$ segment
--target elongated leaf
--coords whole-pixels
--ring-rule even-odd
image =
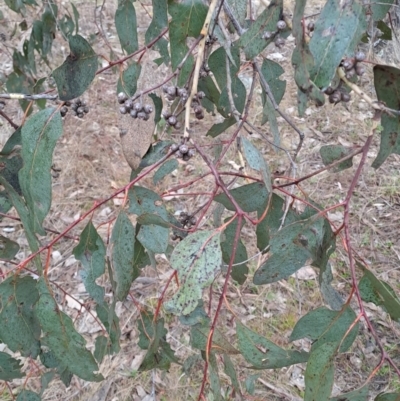
[[[18,395],[16,401],[41,401],[41,397],[36,393],[32,391],[28,390],[22,390]]]
[[[130,201],[129,212],[140,216],[143,214],[154,214],[160,216],[164,221],[168,221],[168,214],[161,198],[154,192],[146,188],[137,186],[133,186],[129,191],[129,199]],[[137,236],[137,238],[146,249],[156,253],[164,253],[167,249],[169,237],[169,229],[156,224],[142,225]]]
[[[19,247],[18,243],[15,242],[4,236],[0,235],[0,259],[7,260],[12,260],[19,251]]]
[[[141,162],[140,163],[140,167],[142,168],[150,166],[156,163],[157,162],[168,153],[170,146],[175,142],[167,140],[165,141],[160,141],[153,145],[143,158]]]
[[[374,68],[374,84],[378,100],[384,103],[387,107],[392,108],[397,110],[400,100],[400,70],[394,67],[382,65],[376,65]],[[400,121],[398,116],[390,116],[384,113],[381,118],[381,125],[383,126],[383,130],[381,133],[381,140],[379,152],[372,165],[375,168],[379,168],[391,153],[400,154]]]
[[[335,74],[336,70],[342,59],[345,55],[351,56],[359,43],[362,35],[365,31],[367,26],[366,21],[365,12],[362,6],[357,2],[342,2],[339,0],[328,0],[315,24],[315,30],[309,44],[311,52],[315,61],[315,66],[311,72],[311,76],[316,86],[320,88],[328,87]]]
[[[242,138],[242,142],[244,154],[246,159],[248,163],[251,168],[260,172],[268,192],[272,193],[272,185],[271,174],[269,168],[262,155],[256,147],[249,141],[245,138]]]
[[[15,379],[20,378],[24,376],[24,374],[21,370],[22,366],[20,361],[12,357],[8,354],[4,352],[0,352],[0,380],[9,381]]]
[[[137,83],[140,76],[141,70],[141,65],[135,62],[132,62],[127,69],[123,71],[118,81],[117,88],[117,93],[125,92],[128,96],[132,96],[136,93],[137,89]]]
[[[90,381],[100,381],[104,379],[101,374],[95,374],[94,372],[99,370],[94,358],[90,352],[85,348],[86,342],[82,336],[75,330],[71,318],[64,313],[60,311],[48,289],[44,279],[40,279],[37,286],[39,291],[40,296],[39,300],[34,307],[34,311],[38,317],[43,334],[42,341],[54,354],[55,358],[64,364],[72,373],[85,380]]]
[[[209,372],[210,388],[211,392],[215,401],[222,401],[221,392],[221,384],[219,376],[218,367],[216,358],[215,353],[211,352],[209,355],[209,364],[210,374]]]
[[[126,51],[129,54],[134,53],[138,48],[137,27],[136,12],[131,0],[118,0],[118,7],[115,14],[115,25],[121,45],[122,49]]]
[[[168,5],[168,0],[152,0],[152,5],[153,17],[151,22],[147,30],[145,36],[145,40],[147,44],[152,40],[156,38],[168,25],[168,17],[167,13]],[[168,43],[165,38],[160,38],[155,45],[155,47],[159,52],[162,58],[163,58],[163,62],[167,65],[169,61]]]
[[[167,175],[171,173],[178,168],[179,164],[177,160],[175,159],[172,159],[168,160],[161,166],[159,168],[156,172],[153,177],[153,181],[155,185],[156,184],[163,180]]]
[[[138,345],[142,349],[148,350],[139,369],[141,371],[149,370],[156,368],[163,370],[167,370],[170,368],[171,362],[179,362],[175,356],[174,353],[166,339],[167,330],[164,327],[164,318],[158,319],[155,323],[153,320],[153,315],[144,311],[143,311],[138,321],[139,339]]]
[[[64,362],[57,360],[56,357],[52,351],[44,352],[42,351],[40,354],[40,360],[44,366],[51,369],[55,368],[60,377],[61,381],[67,386],[69,386],[72,379],[73,375]]]
[[[368,399],[368,384],[360,388],[350,392],[342,394],[336,397],[330,398],[329,401],[367,401]]]
[[[73,253],[76,259],[80,261],[84,269],[81,273],[81,277],[85,285],[85,287],[90,296],[100,305],[104,304],[104,298],[105,292],[104,288],[96,284],[96,279],[105,273],[105,262],[106,248],[101,238],[90,220],[89,222],[81,234],[79,244],[74,248]]]
[[[304,400],[307,401],[318,401],[329,400],[333,384],[334,376],[334,366],[333,364],[338,345],[336,342],[332,343],[327,342],[311,352],[307,365],[305,376],[305,386],[306,384]]]
[[[232,278],[240,284],[242,284],[246,281],[249,270],[247,265],[247,261],[248,257],[246,248],[242,241],[240,237],[237,245],[236,250],[235,256],[231,273]],[[238,222],[236,218],[232,223],[228,225],[223,234],[224,239],[221,243],[222,256],[225,263],[228,264],[230,260],[233,249],[233,245]],[[229,218],[224,221],[226,222],[230,219]],[[242,222],[242,226],[245,224]]]
[[[371,0],[370,4],[371,4],[372,17],[374,21],[378,21],[383,19],[389,11],[391,7],[395,2],[395,0]]]
[[[377,279],[371,271],[364,269],[364,275],[360,281],[359,284],[360,293],[363,300],[367,302],[372,302],[379,306],[383,306],[389,314],[393,320],[400,322],[400,300],[393,289],[385,282],[381,280]]]
[[[244,26],[247,12],[247,0],[227,0],[227,1],[234,16],[239,23],[242,27]]]
[[[229,191],[234,199],[242,209],[242,210],[246,212],[250,212],[258,210],[265,204],[268,197],[268,192],[264,184],[257,182],[258,183],[247,184]],[[225,194],[220,194],[215,197],[214,200],[219,203],[223,204],[228,210],[235,211],[235,207]]]
[[[238,346],[241,353],[247,362],[251,363],[255,368],[262,369],[276,369],[307,361],[309,354],[306,352],[300,351],[286,350],[278,346],[266,338],[251,330],[237,321],[236,324],[236,329],[238,341]]]
[[[356,338],[359,327],[357,322],[345,339],[344,337],[348,330],[355,320],[356,316],[353,310],[347,306],[344,310],[338,311],[332,311],[323,306],[308,313],[297,322],[290,336],[290,341],[294,341],[301,338],[307,337],[314,341],[312,349],[318,348],[326,343],[330,343],[337,342],[337,344],[341,343],[340,352],[346,352],[350,347]]]
[[[121,331],[118,316],[116,315],[115,308],[116,300],[114,299],[111,305],[96,305],[96,312],[98,317],[103,324],[106,329],[109,336],[107,340],[107,344],[106,348],[101,352],[105,352],[108,354],[113,354],[118,353],[120,349],[120,345],[119,343],[121,335]],[[99,340],[100,342],[99,346],[103,344],[103,340]],[[97,352],[100,352],[99,348]],[[96,360],[97,358],[95,354]]]
[[[236,392],[241,395],[241,391],[240,386],[235,367],[229,355],[225,354],[223,355],[224,367],[224,371],[226,375],[230,377],[232,385]]]
[[[180,283],[179,289],[172,299],[165,304],[166,308],[173,313],[179,315],[186,315],[193,311],[201,298],[202,294],[202,289],[211,284],[221,268],[222,254],[220,246],[220,232],[206,230],[204,231],[199,231],[188,236],[176,246],[171,256],[170,261],[172,267],[177,270]]]
[[[223,133],[230,127],[235,124],[236,120],[233,116],[231,116],[223,121],[222,123],[215,123],[209,130],[206,135],[211,137],[214,138]]]
[[[127,214],[122,210],[119,214],[114,226],[111,238],[112,254],[112,264],[114,272],[114,279],[116,283],[116,291],[115,296],[117,300],[124,301],[129,292],[132,282],[139,276],[140,272],[135,263],[134,244],[135,246],[135,230]]]
[[[259,16],[255,22],[251,26],[241,37],[239,41],[239,46],[243,49],[248,60],[252,59],[261,53],[270,42],[271,44],[271,40],[266,40],[262,37],[265,31],[276,32],[276,23],[280,20],[283,10],[283,0],[273,0],[270,4]],[[282,31],[279,35],[284,36]]]
[[[0,284],[0,339],[3,343],[7,344],[8,348],[14,352],[19,352],[24,356],[30,356],[35,359],[39,353],[40,347],[39,339],[40,337],[40,328],[38,320],[32,308],[38,300],[39,294],[36,288],[36,281],[30,277],[11,276]]]
[[[154,106],[155,111],[154,116],[154,123],[157,124],[161,119],[161,115],[163,104],[162,98],[158,96],[154,93],[149,93],[149,97],[152,99]]]
[[[375,399],[375,401],[400,401],[400,392],[396,392],[398,393],[390,393],[382,394],[378,395]]]
[[[78,97],[83,94],[90,85],[95,76],[97,68],[97,56],[87,41],[79,35],[69,37],[70,54],[66,59],[62,65],[53,71],[53,76],[56,82],[60,100],[67,101]]]
[[[350,148],[340,145],[325,145],[320,148],[320,154],[323,162],[326,166],[346,156],[351,153],[354,149]],[[353,166],[352,158],[351,158],[335,166],[334,171],[337,172],[349,168]]]
[[[52,108],[48,108],[37,113],[30,118],[25,124],[22,129],[22,149],[21,153],[24,164],[19,173],[19,179],[23,195],[30,213],[30,219],[35,232],[45,235],[42,225],[43,221],[50,209],[52,196],[51,185],[51,171],[52,159],[54,148],[58,139],[62,134],[62,123],[60,114]]]
[[[182,61],[188,50],[186,43],[188,37],[198,37],[202,28],[207,12],[207,8],[201,0],[184,0],[179,3],[174,2],[170,2],[168,6],[168,11],[172,19],[169,25],[169,32],[171,55],[171,59],[172,69],[175,70]],[[178,78],[178,85],[184,85],[188,79],[193,63],[193,57],[191,54],[184,64]]]

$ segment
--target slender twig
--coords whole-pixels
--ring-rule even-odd
[[[0,94],[0,98],[4,99],[23,100],[28,100],[28,101],[44,99],[49,100],[56,100],[58,97],[58,95],[49,95],[45,93],[40,94],[36,94],[28,95],[30,94],[12,93],[8,93],[6,94]]]
[[[0,116],[2,116],[14,129],[18,129],[20,127],[15,123],[13,122],[11,118],[6,115],[1,109],[0,112]]]

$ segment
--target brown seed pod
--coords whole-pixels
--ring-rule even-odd
[[[346,72],[346,78],[349,79],[355,76],[356,72],[354,68]]]
[[[171,96],[174,96],[174,98],[177,94],[177,88],[176,86],[172,86],[168,88],[167,94]]]
[[[179,146],[179,145],[174,143],[174,145],[173,143],[170,147],[170,151],[173,152],[177,150],[178,150]]]
[[[184,154],[188,153],[189,149],[187,145],[185,144],[183,144],[179,146],[179,151],[183,154]]]
[[[121,106],[119,109],[120,114],[124,114],[123,115],[127,113],[127,108],[125,106]]]
[[[279,48],[282,48],[285,44],[285,39],[284,39],[280,37],[278,37],[275,41],[275,46]]]
[[[117,95],[117,99],[120,104],[123,104],[128,98],[126,94],[122,92],[121,92]]]
[[[177,121],[174,127],[176,128],[174,129],[179,129],[183,126],[182,125],[179,121]]]
[[[132,109],[131,111],[130,109],[130,116],[133,118],[137,118],[137,116],[138,112],[136,110]]]
[[[60,110],[60,113],[65,115],[65,113],[66,115],[68,111],[68,107],[64,106],[62,106]],[[0,110],[2,109],[1,106],[2,102],[0,102]]]
[[[76,111],[78,115],[79,114],[83,114],[84,112],[84,108],[80,106],[81,107],[78,107]]]
[[[341,101],[345,102],[349,102],[351,100],[351,96],[346,92],[342,92],[341,95]]]
[[[329,96],[330,95],[334,92],[334,89],[330,86],[325,89],[325,94]]]
[[[340,102],[341,98],[341,93],[337,90],[335,90],[329,97],[329,102],[333,104]]]
[[[187,154],[191,157],[195,156],[196,152],[195,149],[189,149],[188,153]]]
[[[263,39],[268,40],[273,38],[274,34],[274,33],[269,31],[265,31],[262,37]]]
[[[197,96],[198,99],[203,99],[205,97],[205,93],[203,91],[199,91],[196,96]]]
[[[133,101],[130,99],[129,99],[125,101],[124,106],[128,109],[132,109],[133,107]]]
[[[138,112],[137,113],[137,118],[145,120],[147,115],[145,112],[141,111],[140,111]]]
[[[143,107],[143,105],[139,102],[137,102],[133,104],[133,109],[139,112],[142,111]]]
[[[162,113],[162,115],[164,119],[168,119],[171,115],[171,114],[168,110],[164,110]]]
[[[86,106],[82,109],[85,109],[83,110],[86,115],[89,111],[89,108],[90,107]]]
[[[172,126],[175,126],[177,122],[177,117],[175,115],[171,115],[168,119],[168,124]]]
[[[144,112],[147,112],[145,113],[149,114],[153,112],[153,107],[151,105],[147,104],[145,104],[143,108]]]
[[[187,154],[183,154],[182,158],[185,162],[186,161],[190,160],[190,156]],[[187,225],[189,224],[187,223],[186,223]]]

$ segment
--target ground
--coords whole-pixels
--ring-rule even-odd
[[[97,76],[88,92],[82,97],[90,104],[90,112],[83,120],[68,114],[64,121],[64,133],[57,145],[54,157],[53,205],[44,226],[60,232],[77,219],[97,201],[103,199],[129,181],[130,169],[124,158],[119,137],[115,70]],[[138,333],[136,327],[139,304],[153,308],[171,273],[170,267],[164,258],[158,257],[156,271],[150,267],[144,269],[140,278],[133,283],[129,299],[117,306],[122,330],[121,353],[105,359],[100,368],[106,380],[100,383],[87,383],[75,378],[68,389],[58,380],[53,381],[43,395],[44,400],[98,401],[149,400],[153,385],[159,400],[196,400],[202,377],[200,368],[187,377],[176,364],[169,372],[140,372],[136,371],[145,353],[137,347]],[[379,148],[379,138],[375,137],[352,202],[351,231],[354,246],[377,275],[399,291],[400,235],[400,157],[392,154],[381,168],[374,170],[371,166]],[[315,270],[308,266],[296,276],[276,284],[256,287],[250,277],[243,286],[229,285],[227,300],[237,319],[281,346],[287,346],[289,336],[297,320],[308,311],[323,304]],[[324,167],[318,152],[321,146],[329,144],[355,145],[364,143],[369,131],[365,119],[373,116],[369,105],[355,95],[347,105],[327,105],[323,108],[309,107],[304,118],[297,117],[296,93],[290,60],[293,47],[293,38],[289,37],[287,44],[281,51],[271,44],[264,54],[284,66],[287,88],[281,107],[307,135],[297,163],[297,175],[302,176]],[[73,317],[78,331],[84,335],[92,351],[98,328],[90,314],[81,305],[91,306],[79,275],[80,267],[71,253],[84,224],[80,224],[63,240],[52,249],[52,261],[49,277],[59,288],[55,290],[63,310]],[[349,352],[337,358],[334,395],[354,389],[362,385],[379,359],[379,355],[363,325],[361,335]],[[303,366],[297,365],[277,371],[260,371],[251,400],[276,400],[301,399],[304,389]],[[339,173],[325,172],[305,182],[302,188],[314,200],[325,206],[343,200],[359,159],[355,156],[354,167]],[[116,2],[107,2],[102,10],[102,31],[92,39],[95,50],[106,58],[110,55],[104,43],[104,37],[118,56],[122,56],[113,22]],[[396,350],[400,329],[380,308],[368,303],[367,308],[388,350]],[[198,156],[187,163],[180,163],[178,170],[156,187],[160,194],[204,172],[205,167]],[[183,360],[194,353],[189,346],[189,331],[170,317],[166,321],[169,330],[168,339],[177,356]],[[347,257],[338,238],[338,247],[332,258],[335,287],[345,296],[351,288]],[[117,215],[123,199],[117,198],[102,206],[92,218],[102,237],[107,240],[111,223]],[[254,133],[251,139],[263,152],[273,171],[284,175],[289,166],[282,154],[278,154]],[[94,4],[87,2],[75,2],[81,15],[80,34],[87,38],[99,31],[94,21]],[[164,198],[169,210],[192,212],[207,199],[203,196],[171,196]],[[4,218],[0,223],[3,233],[17,239],[22,248],[16,259],[21,262],[29,253],[20,223]],[[17,36],[1,44],[0,70],[7,74],[11,71],[10,48],[24,38],[27,32],[17,31]],[[372,380],[371,391],[375,394],[386,389],[390,380],[392,388],[400,388],[400,383],[385,367]],[[233,315],[226,310],[221,314],[219,327],[229,341],[234,342],[235,334]],[[298,136],[278,117],[283,143],[291,152],[297,147]],[[149,22],[150,7],[136,1],[140,34],[144,32]],[[59,65],[68,53],[68,47],[62,37],[57,37],[52,63]],[[360,84],[371,97],[375,97],[371,65]],[[8,19],[0,32],[9,35],[9,29],[22,18],[0,6]],[[247,254],[256,255],[253,230],[245,226]],[[18,124],[23,116],[16,102],[8,101],[7,112]],[[233,150],[224,158],[224,167],[233,171],[240,160]],[[249,374],[244,360],[233,356],[242,383]],[[205,121],[195,126],[195,134],[203,140],[203,134],[214,120],[208,115]],[[251,113],[251,122],[260,126],[261,104],[256,100]],[[5,143],[12,130],[4,120],[0,119],[1,144]],[[344,217],[340,208],[329,214],[330,219],[339,225]],[[264,256],[258,255],[249,262],[252,274],[262,262]],[[306,14],[317,13],[320,8],[319,2],[311,2]],[[223,282],[222,276],[214,288],[214,307]],[[250,81],[250,70],[244,67],[240,74],[243,81]],[[212,181],[203,180],[196,192],[205,191]],[[32,377],[28,382],[28,388],[38,389],[39,381]],[[0,267],[4,274],[14,266],[1,261]],[[230,379],[220,370],[222,384],[227,388]],[[302,341],[295,345],[309,350],[309,341]],[[151,66],[149,57],[145,60],[144,77]],[[17,390],[25,381],[15,381],[12,389]],[[142,185],[154,187],[150,177]],[[150,78],[163,80],[162,72]],[[230,136],[226,135],[216,138],[215,143]],[[393,357],[400,363],[398,349]],[[49,67],[43,66],[44,73],[49,74]],[[173,287],[166,294],[173,295]]]

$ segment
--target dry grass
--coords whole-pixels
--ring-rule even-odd
[[[61,169],[54,177],[52,209],[44,225],[58,231],[63,230],[96,202],[128,182],[130,171],[123,157],[119,140],[115,92],[117,75],[113,73],[98,76],[84,98],[90,103],[91,111],[83,121],[68,114],[64,126],[64,135],[57,145],[54,157],[55,166]],[[121,353],[105,359],[100,368],[106,379],[103,383],[85,383],[75,377],[67,390],[59,380],[53,381],[43,395],[44,400],[146,400],[154,384],[158,400],[196,400],[202,376],[200,367],[189,378],[182,374],[180,367],[174,365],[169,373],[136,371],[145,353],[136,346],[138,335],[136,324],[139,304],[153,309],[170,273],[170,268],[163,258],[158,258],[157,271],[147,267],[133,286],[130,299],[117,306],[122,328]],[[377,172],[370,167],[380,145],[376,137],[353,200],[351,231],[354,245],[379,276],[399,291],[400,238],[398,234],[400,202],[400,157],[393,154]],[[257,287],[249,280],[241,287],[231,284],[226,295],[229,306],[236,317],[256,331],[282,346],[286,346],[289,335],[299,317],[323,303],[315,276],[304,279],[294,277],[280,283]],[[369,131],[365,119],[372,115],[366,103],[354,96],[348,107],[328,105],[320,109],[310,105],[303,120],[297,117],[296,94],[290,61],[294,41],[284,48],[280,62],[284,68],[288,85],[282,107],[306,133],[306,138],[298,163],[298,175],[302,176],[323,167],[318,151],[322,145],[339,143],[346,144],[361,144]],[[353,389],[362,384],[379,357],[375,349],[368,352],[366,345],[370,339],[363,327],[362,334],[349,353],[337,358],[334,394]],[[261,371],[253,399],[284,400],[291,396],[300,398],[304,390],[304,367],[294,366],[278,371]],[[75,242],[65,238],[54,247],[49,278],[69,294],[82,302],[89,302],[79,275],[79,266],[71,255]],[[353,168],[337,174],[326,172],[304,183],[303,188],[310,197],[324,206],[331,205],[343,199],[354,172]],[[71,298],[56,289],[56,294],[63,310],[75,319],[76,327],[87,339],[89,349],[93,350],[97,327],[90,315]],[[183,360],[193,353],[189,345],[189,331],[174,318],[167,316],[168,340],[179,358]],[[387,348],[396,347],[399,329],[379,308],[367,305]],[[198,157],[187,164],[181,164],[177,173],[162,182],[156,189],[160,193],[205,171],[205,167]],[[335,277],[334,285],[345,297],[351,285],[346,253],[339,247],[331,259]],[[99,209],[92,219],[105,240],[109,234],[110,222],[118,213],[120,201],[116,200]],[[96,30],[93,20],[93,3],[77,2],[81,18],[81,34],[87,37]],[[289,166],[287,161],[254,135],[254,140],[274,170],[285,171]],[[113,49],[119,49],[113,21],[115,3],[106,3],[103,16],[103,28]],[[168,209],[193,211],[204,202],[205,196],[187,197],[180,196],[166,202]],[[232,314],[225,310],[220,315],[219,328],[231,342],[235,341],[235,327]],[[22,261],[28,252],[20,225],[3,220],[2,227],[14,225],[15,231],[11,236],[18,239],[22,250],[17,256]],[[291,150],[297,146],[297,136],[279,119],[283,144]],[[394,387],[400,384],[383,370],[372,385],[376,393],[387,387],[389,380],[394,380]],[[241,382],[251,373],[242,358],[233,357]],[[255,255],[254,231],[247,226],[245,239],[249,255]],[[372,75],[370,70],[361,80],[362,87],[374,98]],[[140,33],[150,20],[140,3],[135,3],[140,21]],[[65,42],[58,38],[60,44],[53,54],[58,63],[66,56]],[[17,122],[23,115],[10,101],[6,110]],[[95,50],[104,56],[109,52],[99,36],[94,42]],[[201,135],[213,121],[209,118],[196,128],[200,140],[209,143]],[[257,98],[251,114],[255,124],[259,123],[261,110]],[[4,123],[0,128],[2,144],[12,132]],[[260,255],[249,262],[252,274],[261,263],[263,259]],[[214,286],[213,307],[221,291],[222,277]],[[207,190],[212,184],[211,177],[195,187],[196,191]],[[233,150],[226,157],[224,167],[230,168],[229,161],[240,162]],[[0,60],[6,73],[10,72],[9,58],[4,53]],[[329,216],[338,225],[344,215],[339,210]],[[225,390],[229,385],[229,379],[220,368],[221,382]],[[33,377],[28,382],[28,388],[38,389],[39,381]],[[306,340],[295,343],[297,347],[308,350],[310,343]],[[277,58],[277,51],[272,45],[265,53]],[[319,2],[312,2],[308,11],[312,13],[318,9]],[[80,224],[70,235],[79,236],[84,224]],[[13,268],[8,263],[0,263],[3,272]],[[11,13],[11,21],[19,22],[19,17]],[[142,185],[153,186],[149,177]],[[21,386],[24,381],[15,381],[14,386]],[[173,294],[173,286],[166,295]]]

